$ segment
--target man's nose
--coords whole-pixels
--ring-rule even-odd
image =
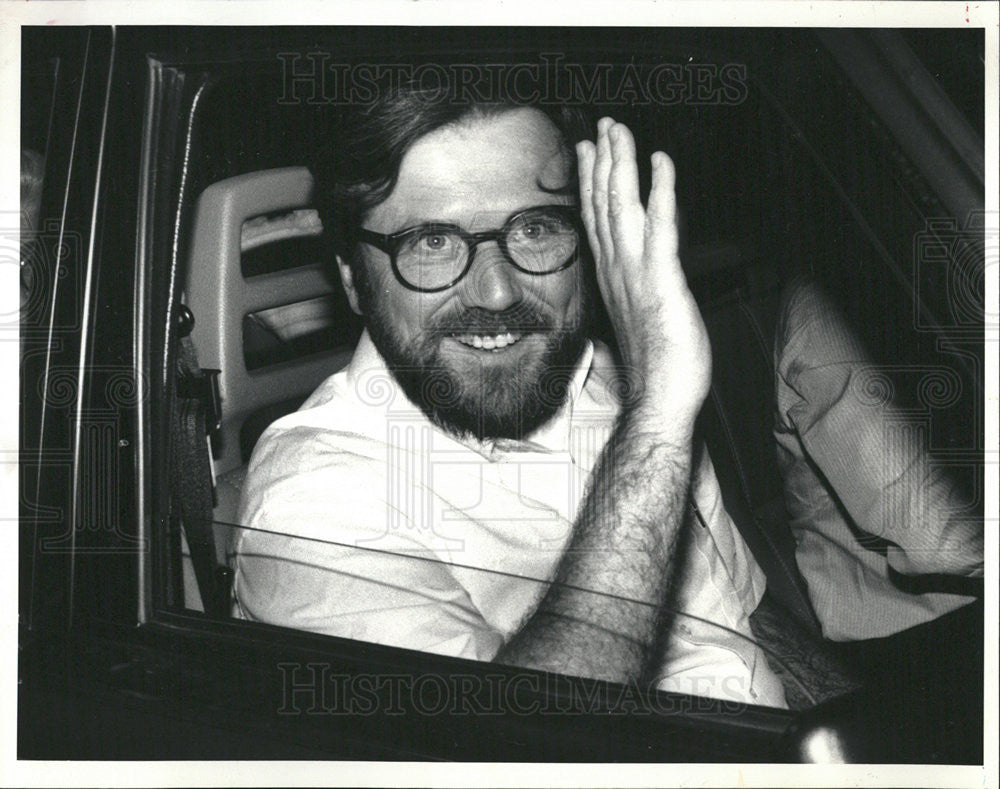
[[[491,241],[482,244],[478,247],[470,270],[460,284],[461,297],[466,307],[478,307],[495,311],[502,311],[520,302],[522,293],[516,270],[504,257],[496,242]]]

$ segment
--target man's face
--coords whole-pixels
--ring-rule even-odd
[[[585,344],[585,297],[581,263],[542,277],[521,272],[504,258],[495,240],[478,245],[472,266],[462,281],[444,292],[427,293],[408,290],[393,276],[388,255],[372,246],[360,244],[362,281],[354,281],[345,263],[340,272],[352,303],[364,316],[370,335],[408,396],[434,421],[454,433],[494,438],[521,438],[547,422],[565,400],[566,385]],[[363,226],[386,235],[430,221],[451,224],[470,232],[498,229],[515,212],[538,205],[573,204],[576,196],[565,192],[553,193],[571,183],[570,163],[554,125],[540,112],[524,107],[489,116],[472,116],[420,138],[403,158],[396,187],[385,201],[370,211]]]

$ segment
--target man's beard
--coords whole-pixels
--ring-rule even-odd
[[[565,327],[557,329],[553,320],[540,310],[522,304],[500,312],[474,308],[460,308],[438,318],[409,343],[404,343],[393,329],[393,318],[379,309],[377,296],[371,293],[365,277],[357,284],[368,333],[407,397],[435,424],[458,437],[474,437],[479,440],[505,438],[518,440],[530,435],[550,420],[566,402],[570,384],[588,337],[582,317],[587,314],[587,297],[582,298],[579,314]],[[495,335],[504,331],[523,334],[518,343],[545,343],[541,353],[521,355],[518,365],[495,364],[489,357],[476,366],[473,355],[463,371],[440,353],[441,342],[447,337],[464,334]],[[475,351],[487,355],[491,351]]]

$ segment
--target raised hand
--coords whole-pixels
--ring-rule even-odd
[[[652,154],[652,185],[646,209],[640,200],[635,145],[630,129],[610,118],[599,120],[597,144],[585,140],[577,145],[582,214],[595,260],[597,280],[625,362],[641,392],[637,403],[679,424],[691,425],[707,393],[711,374],[711,351],[706,328],[681,268],[678,251],[673,163],[664,152]]]

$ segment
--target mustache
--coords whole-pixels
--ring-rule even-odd
[[[427,333],[440,336],[459,333],[495,334],[507,331],[525,333],[525,332],[551,330],[553,323],[544,313],[531,306],[522,303],[501,311],[494,311],[476,307],[463,309],[441,317],[429,328]]]

